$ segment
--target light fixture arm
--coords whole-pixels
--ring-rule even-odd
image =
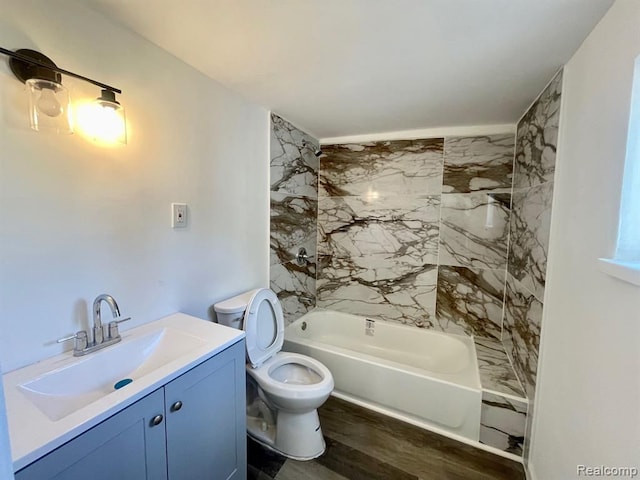
[[[118,94],[123,92],[119,89],[75,73],[41,61],[4,48],[0,47],[0,53],[20,61],[56,72],[65,75],[80,79],[84,81],[88,82],[101,88]]]

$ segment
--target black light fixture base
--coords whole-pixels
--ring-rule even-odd
[[[18,79],[24,82],[31,78],[38,78],[55,82],[61,83],[61,75],[67,75],[90,83],[104,89],[109,90],[117,94],[122,94],[121,90],[116,88],[70,71],[60,68],[50,59],[41,53],[30,49],[21,49],[14,51],[0,47],[0,53],[10,57],[10,66],[12,71]]]
[[[40,65],[31,64],[25,61],[13,57],[9,59],[9,66],[16,77],[23,83],[32,78],[46,80],[60,84],[61,82],[61,74],[53,70]],[[32,58],[42,64],[55,68],[58,66],[49,58],[43,54],[37,51],[29,49],[20,49],[15,52],[26,57]]]
[[[98,101],[102,101],[112,103],[118,105],[120,104],[118,103],[116,99],[115,92],[114,92],[110,90],[103,89],[101,92],[101,96],[96,100]]]

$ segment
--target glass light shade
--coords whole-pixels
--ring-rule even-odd
[[[125,110],[117,101],[102,97],[97,99],[82,109],[81,116],[82,127],[85,133],[92,138],[97,141],[108,143],[127,143]]]
[[[32,78],[25,81],[29,94],[30,125],[32,129],[38,131],[48,131],[56,133],[73,133],[72,120],[69,95],[68,90],[60,83],[53,81],[35,78]]]

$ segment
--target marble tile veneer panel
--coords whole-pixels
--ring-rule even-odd
[[[317,206],[318,202],[316,198],[293,196],[285,193],[271,192],[270,213],[271,217],[270,224],[270,264],[285,263],[292,261],[295,257],[300,247],[304,247],[309,256],[315,257],[317,242]]]
[[[445,137],[444,160],[443,193],[468,193],[478,191],[491,191],[495,190],[510,191],[512,184],[512,177],[515,134],[502,134],[498,135],[469,137]]]
[[[342,258],[327,256],[318,256],[317,306],[347,313],[384,319],[421,327],[434,327],[434,322],[437,276],[437,266],[412,262],[408,257],[401,262],[395,254],[378,254],[365,257]]]
[[[553,181],[530,188],[513,190],[512,213],[510,224],[510,244],[508,264],[508,271],[525,287],[535,294],[539,301],[543,299],[546,280],[547,256],[548,251],[551,209],[553,190]]]
[[[482,398],[480,434],[480,442],[510,453],[521,456],[523,452],[522,448],[524,439],[528,405],[526,400],[519,400],[483,391]]]
[[[507,277],[505,299],[505,308],[503,326],[503,342],[519,379],[523,382],[527,398],[532,399],[535,391],[542,313],[543,304],[517,280],[508,273]]]
[[[316,264],[311,262],[304,266],[299,266],[294,262],[288,262],[290,263],[271,265],[270,270],[270,287],[276,294],[282,305],[285,322],[288,324],[294,321],[315,306],[316,296]]]
[[[500,341],[479,337],[474,337],[479,369],[481,385],[483,390],[525,398],[525,393],[510,363],[503,345]]]
[[[330,145],[324,147],[321,162],[319,196],[366,196],[372,199],[379,195],[398,194],[438,195],[442,192],[443,138],[435,139],[392,141],[361,144]]]
[[[342,257],[359,257],[374,254],[388,254],[400,257],[410,257],[414,263],[433,264],[437,263],[440,205],[440,196],[384,196],[374,199],[359,197],[321,197],[319,201],[318,220],[318,253]]]
[[[446,265],[495,269],[505,268],[507,261],[507,252],[510,206],[510,193],[474,193],[472,194],[442,194],[442,201],[440,233],[440,252],[439,261],[440,265]]]
[[[514,172],[514,188],[530,187],[553,180],[555,168],[562,81],[562,70],[554,78],[518,123]]]
[[[272,113],[271,118],[270,162],[270,177],[271,191],[275,191],[311,197],[317,197],[317,189],[319,161],[314,152],[319,146],[318,141],[280,117]]]
[[[501,338],[503,301],[504,293],[505,271],[501,270],[470,269],[465,267],[440,266],[438,273],[436,312],[436,327],[445,332],[471,335],[491,338],[497,340]]]

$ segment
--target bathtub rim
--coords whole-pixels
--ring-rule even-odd
[[[429,334],[433,334],[437,336],[452,337],[466,343],[470,340],[475,344],[473,341],[475,335],[469,335],[462,333],[453,333],[445,332],[432,328],[428,328],[413,326],[394,320],[387,320],[374,316],[366,316],[347,313],[320,307],[314,307],[287,325],[286,324],[285,330],[290,326],[295,324],[316,313],[334,313],[343,316],[364,320],[368,319],[373,320],[391,328],[408,329],[406,330],[424,332]]]

